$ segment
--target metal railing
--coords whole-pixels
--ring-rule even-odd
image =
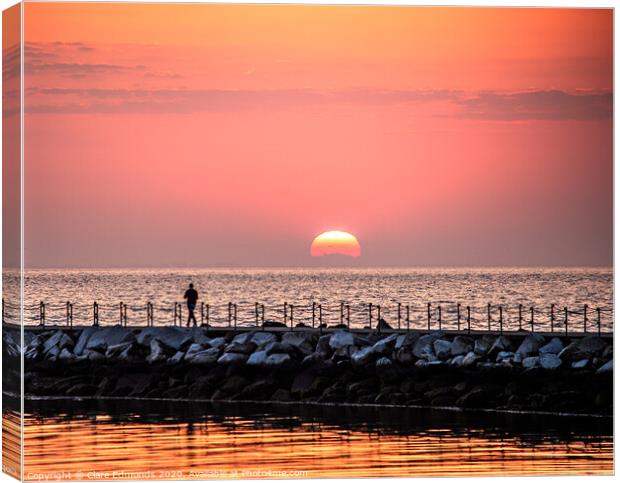
[[[483,307],[450,302],[430,303],[414,305],[398,302],[383,306],[379,304],[342,302],[329,304],[316,302],[292,304],[288,302],[268,306],[259,302],[226,303],[215,304],[203,302],[195,307],[194,315],[199,325],[216,328],[228,328],[277,326],[291,328],[302,327],[322,330],[329,325],[345,328],[375,328],[379,330],[422,330],[492,331],[496,332],[515,331],[573,333],[594,333],[611,332],[613,328],[613,310],[585,305],[576,310],[565,306],[558,312],[555,303],[542,310],[533,306],[501,304],[497,305],[489,303]],[[45,326],[104,325],[141,326],[169,325],[182,326],[187,322],[188,308],[182,302],[148,302],[138,305],[132,305],[122,302],[114,304],[101,304],[96,301],[91,304],[77,304],[69,301],[61,303],[49,303],[42,301],[37,304],[24,305],[24,325]],[[2,322],[19,323],[20,306],[2,300]],[[379,324],[380,319],[390,325]]]

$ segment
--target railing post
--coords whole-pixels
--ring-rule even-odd
[[[231,327],[232,323],[232,303],[230,302],[228,302],[228,327]]]
[[[530,307],[530,316],[531,332],[534,333],[534,307]]]
[[[70,303],[68,300],[66,303],[66,322],[68,327],[70,324],[69,314],[70,312]]]
[[[40,325],[45,326],[45,303],[42,301],[40,301],[40,307],[39,305],[40,311]]]
[[[587,315],[588,305],[586,304],[584,304],[584,316],[583,323],[584,321],[583,332],[586,333],[587,333],[587,319],[588,321]]]
[[[523,308],[522,304],[519,304],[518,308],[519,330],[520,332],[522,329],[522,324],[523,320],[522,313],[522,308]]]
[[[503,334],[503,309],[501,304],[499,307],[499,314],[500,330],[500,334]]]
[[[178,306],[177,302],[174,302],[174,312],[173,317],[174,317],[173,321],[173,325],[176,326],[177,321],[178,317],[177,313],[178,311]]]
[[[459,303],[457,303],[457,330],[460,331],[461,319],[461,314],[460,310],[461,304]]]
[[[99,324],[99,316],[98,303],[95,301],[93,304],[93,324],[96,326],[100,325]]]
[[[398,307],[397,311],[398,313],[397,319],[398,317],[398,329],[400,332],[401,326],[401,304],[402,303],[398,302]]]
[[[209,329],[210,323],[210,304],[206,304],[206,322],[207,330]]]
[[[283,306],[283,320],[284,326],[286,326],[287,318],[287,307],[288,305],[286,301]]]
[[[348,303],[346,306],[347,316],[346,314],[347,322],[347,326],[350,331],[350,306]]]
[[[598,335],[600,338],[601,332],[601,311],[600,307],[598,307],[596,308],[597,316],[597,327]]]
[[[3,297],[2,300],[2,323],[5,323],[5,301]]]
[[[381,306],[379,305],[377,305],[377,329],[380,334],[381,328],[381,323],[380,325],[381,315]],[[371,328],[372,330],[372,325]]]
[[[427,306],[427,326],[429,332],[431,328],[431,303],[428,303]]]
[[[255,302],[255,308],[254,306],[255,312],[255,324],[257,328],[259,325],[259,306],[258,302]]]
[[[340,325],[343,325],[344,323],[344,302],[340,302]]]
[[[319,311],[319,327],[320,333],[322,333],[323,325],[322,308],[322,304],[320,304],[318,305]]]
[[[441,305],[438,305],[438,319],[439,329],[441,332],[442,328],[442,312]]]
[[[295,330],[294,329],[294,305],[291,304],[290,307],[290,313],[291,331]]]
[[[73,303],[70,303],[69,308],[70,309],[69,314],[70,327],[73,327]]]
[[[471,328],[471,313],[470,306],[467,306],[467,330],[468,334],[470,334]]]
[[[491,329],[491,305],[489,302],[487,305],[487,309],[488,327],[489,332]]]
[[[128,323],[127,320],[127,304],[123,304],[123,310],[124,324],[126,328]]]
[[[369,302],[368,306],[369,324],[369,328],[372,329],[372,318],[373,304]]]
[[[316,310],[316,302],[312,302],[312,327],[314,330],[315,326]]]
[[[410,330],[410,307],[409,303],[406,307],[406,316],[407,328],[407,332],[411,331]]]
[[[234,327],[235,331],[237,327],[237,305],[235,302],[233,305]]]
[[[564,317],[565,333],[566,337],[568,334],[568,309],[566,306],[564,309]]]
[[[264,304],[261,304],[261,318],[262,330],[266,329],[265,328],[265,308]]]
[[[123,322],[123,302],[120,302],[119,305],[119,323],[122,327],[124,325]]]
[[[555,316],[554,312],[555,304],[551,304],[550,311],[550,317],[551,331],[553,334],[554,330],[554,326]]]
[[[183,323],[182,310],[182,304],[180,303],[178,303],[178,313],[179,327],[182,327]]]

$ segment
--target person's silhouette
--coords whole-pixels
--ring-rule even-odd
[[[193,321],[194,326],[197,326],[197,321],[194,312],[198,298],[198,292],[194,288],[193,284],[190,282],[189,287],[184,294],[184,298],[187,299],[188,314],[187,326],[189,327],[190,321],[194,320]]]

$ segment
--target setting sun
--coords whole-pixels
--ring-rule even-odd
[[[315,257],[319,256],[336,254],[354,257],[359,257],[361,254],[361,247],[356,237],[348,232],[340,231],[329,231],[321,234],[314,238],[311,247],[311,256]]]

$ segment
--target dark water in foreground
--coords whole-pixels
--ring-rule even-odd
[[[396,408],[372,408],[211,404],[201,403],[111,402],[27,401],[25,424],[25,478],[31,480],[45,478],[61,471],[66,479],[154,479],[301,478],[342,477],[609,474],[613,471],[612,419],[439,411]],[[5,431],[15,423],[10,412],[4,414]]]

